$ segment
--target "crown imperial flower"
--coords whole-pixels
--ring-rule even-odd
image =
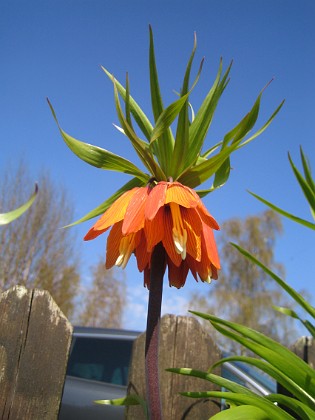
[[[197,84],[203,64],[203,59],[193,84],[189,88],[189,80],[196,47],[196,35],[192,53],[187,65],[184,78],[178,99],[165,108],[161,97],[155,58],[152,29],[150,29],[149,65],[151,98],[154,123],[153,125],[130,93],[128,76],[126,80],[126,88],[116,80],[112,74],[102,67],[103,70],[113,83],[115,103],[120,126],[115,127],[128,138],[145,168],[145,171],[127,159],[112,152],[75,139],[69,135],[60,127],[55,113],[50,103],[51,110],[64,140],[69,147],[76,155],[89,164],[102,169],[122,172],[134,176],[131,180],[121,187],[115,194],[74,224],[82,222],[103,214],[84,238],[90,240],[111,228],[107,244],[106,267],[110,268],[114,265],[125,267],[132,253],[135,253],[139,270],[144,271],[145,283],[149,287],[152,252],[160,242],[165,250],[170,285],[182,287],[190,270],[196,279],[209,282],[211,278],[216,279],[220,265],[213,233],[219,227],[215,220],[207,211],[200,198],[221,187],[226,183],[230,175],[230,157],[233,152],[250,143],[266,129],[280,109],[283,103],[280,104],[271,116],[259,130],[247,137],[257,121],[263,89],[259,94],[252,108],[237,125],[233,128],[215,145],[204,151],[203,147],[218,102],[229,81],[230,66],[222,74],[222,59],[215,81],[195,115],[189,100],[189,95]],[[192,190],[213,176],[213,184],[199,191]],[[171,127],[177,117],[176,135],[174,135]],[[143,140],[135,130],[135,123],[142,133]],[[125,104],[125,113],[121,105],[121,98]]]
[[[126,192],[115,201],[87,233],[84,240],[92,240],[112,227],[107,240],[106,265],[107,270],[115,265],[125,267],[132,253],[136,256],[139,271],[144,271],[144,283],[149,288],[150,280],[151,257],[155,246],[161,242],[166,252],[166,263],[168,270],[169,284],[178,288],[183,287],[189,270],[198,281],[198,277],[203,281],[210,282],[211,278],[217,279],[217,271],[220,267],[219,259],[212,229],[218,230],[219,226],[216,221],[207,210],[196,192],[190,188],[178,182],[170,182],[162,181],[142,187],[136,187]]]

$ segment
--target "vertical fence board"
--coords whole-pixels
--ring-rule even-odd
[[[57,419],[61,399],[72,332],[72,327],[53,300],[48,292],[39,290],[28,290],[20,286],[15,286],[0,296],[0,385],[1,389],[0,402],[0,413],[2,419],[39,419],[44,420]]]
[[[206,332],[195,318],[170,315],[166,315],[161,319],[159,345],[159,352],[160,386],[163,416],[164,420],[180,420],[184,419],[195,420],[207,420],[221,409],[218,402],[202,399],[193,399],[181,396],[178,392],[191,391],[199,391],[219,389],[215,385],[197,378],[193,378],[164,371],[172,367],[181,368],[186,367],[204,371],[208,370],[211,365],[220,359],[220,351]],[[136,394],[145,399],[145,379],[144,356],[145,334],[142,334],[134,343],[129,379],[128,394]],[[129,406],[127,410],[127,420],[141,420],[145,418],[142,408],[138,406]],[[214,372],[220,374],[219,368]]]

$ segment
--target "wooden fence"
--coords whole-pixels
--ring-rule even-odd
[[[28,290],[20,286],[16,286],[0,295],[0,419],[5,420],[56,420],[59,412],[72,333],[72,327],[53,300],[48,292],[35,289]],[[221,357],[220,351],[195,318],[167,315],[161,319],[159,350],[159,361],[162,409],[165,419],[176,420],[199,420],[208,419],[221,409],[218,401],[188,399],[179,395],[180,391],[198,391],[216,389],[211,383],[198,379],[166,372],[165,368],[178,367],[187,367],[204,371]],[[135,341],[130,371],[128,392],[145,398],[144,353],[145,341],[145,333]],[[293,350],[313,367],[315,366],[315,342],[309,338],[302,338],[293,346]],[[132,406],[127,409],[127,419],[132,420],[144,420],[144,414],[140,406]],[[213,373],[220,374],[219,368]]]
[[[61,399],[72,332],[72,327],[53,300],[48,292],[35,289],[28,290],[20,286],[16,286],[0,295],[0,418],[4,420],[53,420],[57,418]]]

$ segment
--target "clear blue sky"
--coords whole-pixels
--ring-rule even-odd
[[[64,183],[74,202],[76,220],[103,201],[128,180],[127,176],[98,170],[77,159],[63,143],[44,98],[49,97],[65,130],[77,138],[113,151],[131,159],[136,159],[125,138],[113,128],[112,123],[117,123],[111,83],[100,69],[103,64],[122,82],[128,70],[132,95],[150,116],[148,68],[148,24],[153,26],[157,60],[164,103],[168,104],[175,99],[173,90],[179,90],[186,64],[193,46],[193,32],[197,31],[198,43],[194,72],[198,69],[199,62],[205,55],[205,62],[200,81],[190,99],[196,109],[213,81],[221,55],[226,66],[234,59],[230,83],[223,96],[207,141],[208,146],[217,141],[242,118],[252,105],[259,92],[271,78],[275,79],[264,93],[259,124],[263,123],[285,97],[286,102],[280,114],[264,134],[249,146],[233,155],[231,179],[225,187],[204,199],[208,209],[220,222],[235,216],[243,217],[263,211],[265,207],[245,191],[250,190],[302,217],[310,219],[308,209],[292,174],[287,157],[289,150],[295,162],[299,163],[299,145],[303,146],[314,167],[315,24],[315,1],[271,0],[121,1],[86,0],[64,1],[2,0],[0,7],[0,49],[1,53],[0,80],[0,109],[1,131],[0,174],[7,162],[25,158],[33,170],[34,182],[41,167],[48,168],[56,182]],[[277,241],[276,258],[286,266],[287,281],[296,288],[305,288],[314,296],[314,233],[283,219],[285,234]],[[142,276],[137,271],[133,260],[126,269],[130,301],[124,327],[144,329],[147,291],[142,286]],[[209,286],[190,279],[181,291],[165,286],[164,310],[182,314],[190,292],[206,290]],[[82,271],[85,276],[89,266],[105,253],[105,236],[82,245]],[[76,228],[80,239],[92,224],[88,222]]]

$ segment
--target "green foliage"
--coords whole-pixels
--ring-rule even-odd
[[[235,356],[224,358],[212,366],[211,370],[220,365],[230,361],[240,361],[254,366],[272,377],[292,394],[294,398],[279,394],[271,394],[264,397],[258,396],[234,383],[223,382],[209,372],[198,372],[188,369],[173,369],[172,371],[181,374],[203,378],[225,387],[229,392],[191,392],[182,394],[193,398],[224,398],[230,406],[229,410],[220,413],[211,418],[216,419],[246,418],[261,419],[292,419],[298,417],[304,420],[315,419],[315,373],[314,369],[292,352],[278,342],[259,332],[238,323],[224,320],[215,316],[198,312],[191,312],[208,321],[219,333],[232,340],[241,344],[260,358],[241,356]],[[297,292],[263,263],[249,252],[238,245],[232,244],[240,253],[255,266],[259,267],[269,276],[278,283],[281,287],[296,303],[302,309],[310,316],[312,320],[304,320],[292,309],[280,307],[275,307],[276,310],[287,316],[299,319],[315,339],[315,308],[309,303]],[[304,171],[304,178],[297,169],[289,156],[291,167],[310,206],[313,215],[315,210],[315,203],[313,199],[314,190],[314,181],[311,175],[311,169],[301,148],[301,158]],[[284,215],[296,222],[301,223],[284,210],[279,209],[279,213]],[[289,408],[296,416],[292,417],[279,406]],[[313,229],[309,224],[302,223],[303,225]],[[277,210],[276,206],[270,205],[273,209]]]
[[[30,197],[28,201],[21,206],[9,212],[0,214],[0,225],[4,225],[8,224],[17,219],[29,209],[33,203],[36,197],[38,192],[38,187],[36,183],[35,188],[35,190],[31,197]]]
[[[214,288],[205,293],[196,291],[192,295],[189,303],[191,309],[201,312],[212,313],[216,315],[261,331],[284,344],[288,344],[296,332],[294,326],[294,320],[269,310],[270,301],[274,300],[284,307],[288,302],[285,293],[259,265],[253,265],[251,260],[244,258],[236,248],[231,246],[230,241],[236,242],[244,249],[250,249],[261,262],[278,273],[284,273],[284,267],[275,260],[274,249],[277,238],[282,232],[282,225],[280,216],[271,210],[267,209],[263,213],[246,217],[245,219],[233,218],[226,221],[221,225],[221,232],[218,242],[219,255],[223,262],[220,277]],[[223,336],[211,328],[211,333],[216,343],[227,351],[237,354],[246,353],[246,349]]]
[[[164,106],[159,83],[152,28],[149,33],[149,67],[151,100],[154,123],[152,123],[130,93],[129,81],[126,77],[126,88],[106,69],[101,67],[113,84],[115,105],[120,124],[119,131],[128,137],[140,160],[147,173],[125,158],[101,148],[75,139],[68,134],[60,127],[53,106],[49,104],[63,139],[69,148],[80,158],[89,164],[102,169],[122,172],[130,175],[137,179],[139,186],[145,185],[152,176],[158,181],[172,179],[192,188],[199,186],[213,176],[214,180],[212,186],[198,192],[201,197],[225,184],[230,176],[230,157],[232,153],[246,145],[262,133],[269,125],[282,106],[283,102],[278,106],[266,123],[249,137],[250,133],[257,122],[263,90],[261,91],[252,108],[238,124],[224,136],[223,139],[203,152],[204,143],[219,101],[229,81],[229,76],[232,62],[224,73],[221,59],[215,80],[196,114],[192,113],[193,118],[189,118],[189,108],[192,108],[188,98],[198,82],[203,63],[203,59],[194,81],[190,86],[190,77],[197,45],[195,35],[193,49],[186,67],[181,90],[177,99],[166,107]],[[75,223],[79,223],[102,213],[111,199],[103,204]],[[116,198],[131,187],[127,182],[115,195]],[[175,136],[171,128],[177,118],[177,123]],[[137,134],[134,125],[140,130],[141,136]],[[119,100],[124,101],[125,107],[124,111]]]

